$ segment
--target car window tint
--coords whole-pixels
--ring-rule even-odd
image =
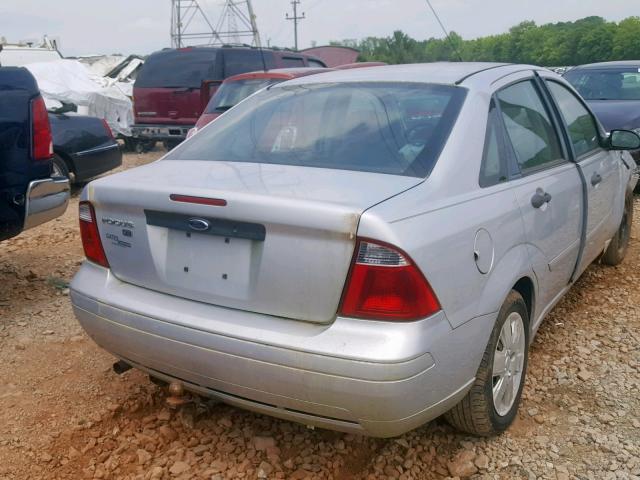
[[[309,67],[320,68],[326,68],[326,66],[321,62],[317,60],[311,59],[307,59]]]
[[[495,107],[495,103],[492,99],[489,111],[484,149],[479,182],[481,187],[486,187],[506,181],[508,177],[507,172],[506,161],[503,149],[503,143],[502,132],[500,128],[497,108]]]
[[[236,50],[224,50],[224,68],[225,78],[239,74],[255,71],[261,71],[265,69],[271,69],[275,67],[272,53],[267,51],[262,53],[260,50],[246,49],[240,49]]]
[[[305,67],[304,59],[300,57],[283,57],[282,60],[283,67],[286,68]]]
[[[565,87],[556,82],[547,81],[547,85],[558,106],[568,130],[575,154],[578,157],[599,148],[599,133],[593,118],[589,112],[575,96],[574,94]]]
[[[621,101],[626,100],[640,100],[640,72],[638,67],[626,67],[622,66],[602,69],[592,68],[582,69],[578,68],[570,70],[563,77],[572,84],[584,99],[589,100],[617,100]]]
[[[176,160],[199,160],[280,164],[361,171],[424,177],[431,171],[449,135],[467,92],[461,87],[425,84],[397,83],[361,83],[283,85],[254,95],[232,109],[217,120],[215,129],[206,129],[170,153],[170,158]]]
[[[524,81],[508,87],[498,92],[497,96],[508,136],[513,147],[518,165],[523,172],[539,169],[551,164],[561,161],[563,157],[559,139],[546,110],[536,89],[531,81]]]
[[[207,106],[205,113],[219,113],[227,110],[240,102],[257,91],[281,80],[261,78],[255,79],[247,79],[223,83],[212,98]]]
[[[216,52],[210,49],[199,49],[195,48],[183,50],[170,50],[152,54],[144,64],[134,85],[138,88],[200,88],[203,80],[213,80],[219,78],[218,72],[215,71],[216,57]]]

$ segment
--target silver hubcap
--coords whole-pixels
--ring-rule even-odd
[[[492,387],[494,407],[499,416],[506,416],[511,409],[515,401],[522,377],[526,345],[525,340],[524,322],[520,314],[516,312],[512,312],[503,324],[494,354],[492,373]]]

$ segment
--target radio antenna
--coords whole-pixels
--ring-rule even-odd
[[[451,38],[449,33],[443,24],[438,15],[436,11],[429,0],[426,0],[427,3],[434,15],[436,19],[444,33],[450,45],[454,52],[457,56],[460,62],[464,61],[463,60],[461,55]]]

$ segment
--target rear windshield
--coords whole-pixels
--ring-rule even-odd
[[[193,49],[191,50],[174,50],[151,55],[145,63],[138,75],[135,86],[139,88],[200,88],[203,80],[216,80],[221,76],[216,74],[215,70],[216,50],[207,50]]]
[[[166,158],[172,160],[190,160],[265,163],[339,169],[423,177],[429,174],[447,139],[464,100],[466,90],[459,87],[425,84],[399,83],[366,83],[321,84],[282,86],[260,92],[216,120],[216,128],[205,129],[171,152]]]
[[[564,76],[586,100],[640,100],[640,68],[636,67],[622,67],[620,68],[594,69],[577,69],[567,72]]]
[[[220,113],[225,111],[236,105],[243,100],[263,88],[275,83],[281,82],[281,79],[256,78],[258,79],[249,79],[229,82],[222,84],[210,101],[204,113]]]

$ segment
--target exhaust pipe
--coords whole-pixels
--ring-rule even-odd
[[[121,375],[131,369],[132,369],[132,366],[122,360],[119,360],[113,364],[113,370],[117,375]]]

